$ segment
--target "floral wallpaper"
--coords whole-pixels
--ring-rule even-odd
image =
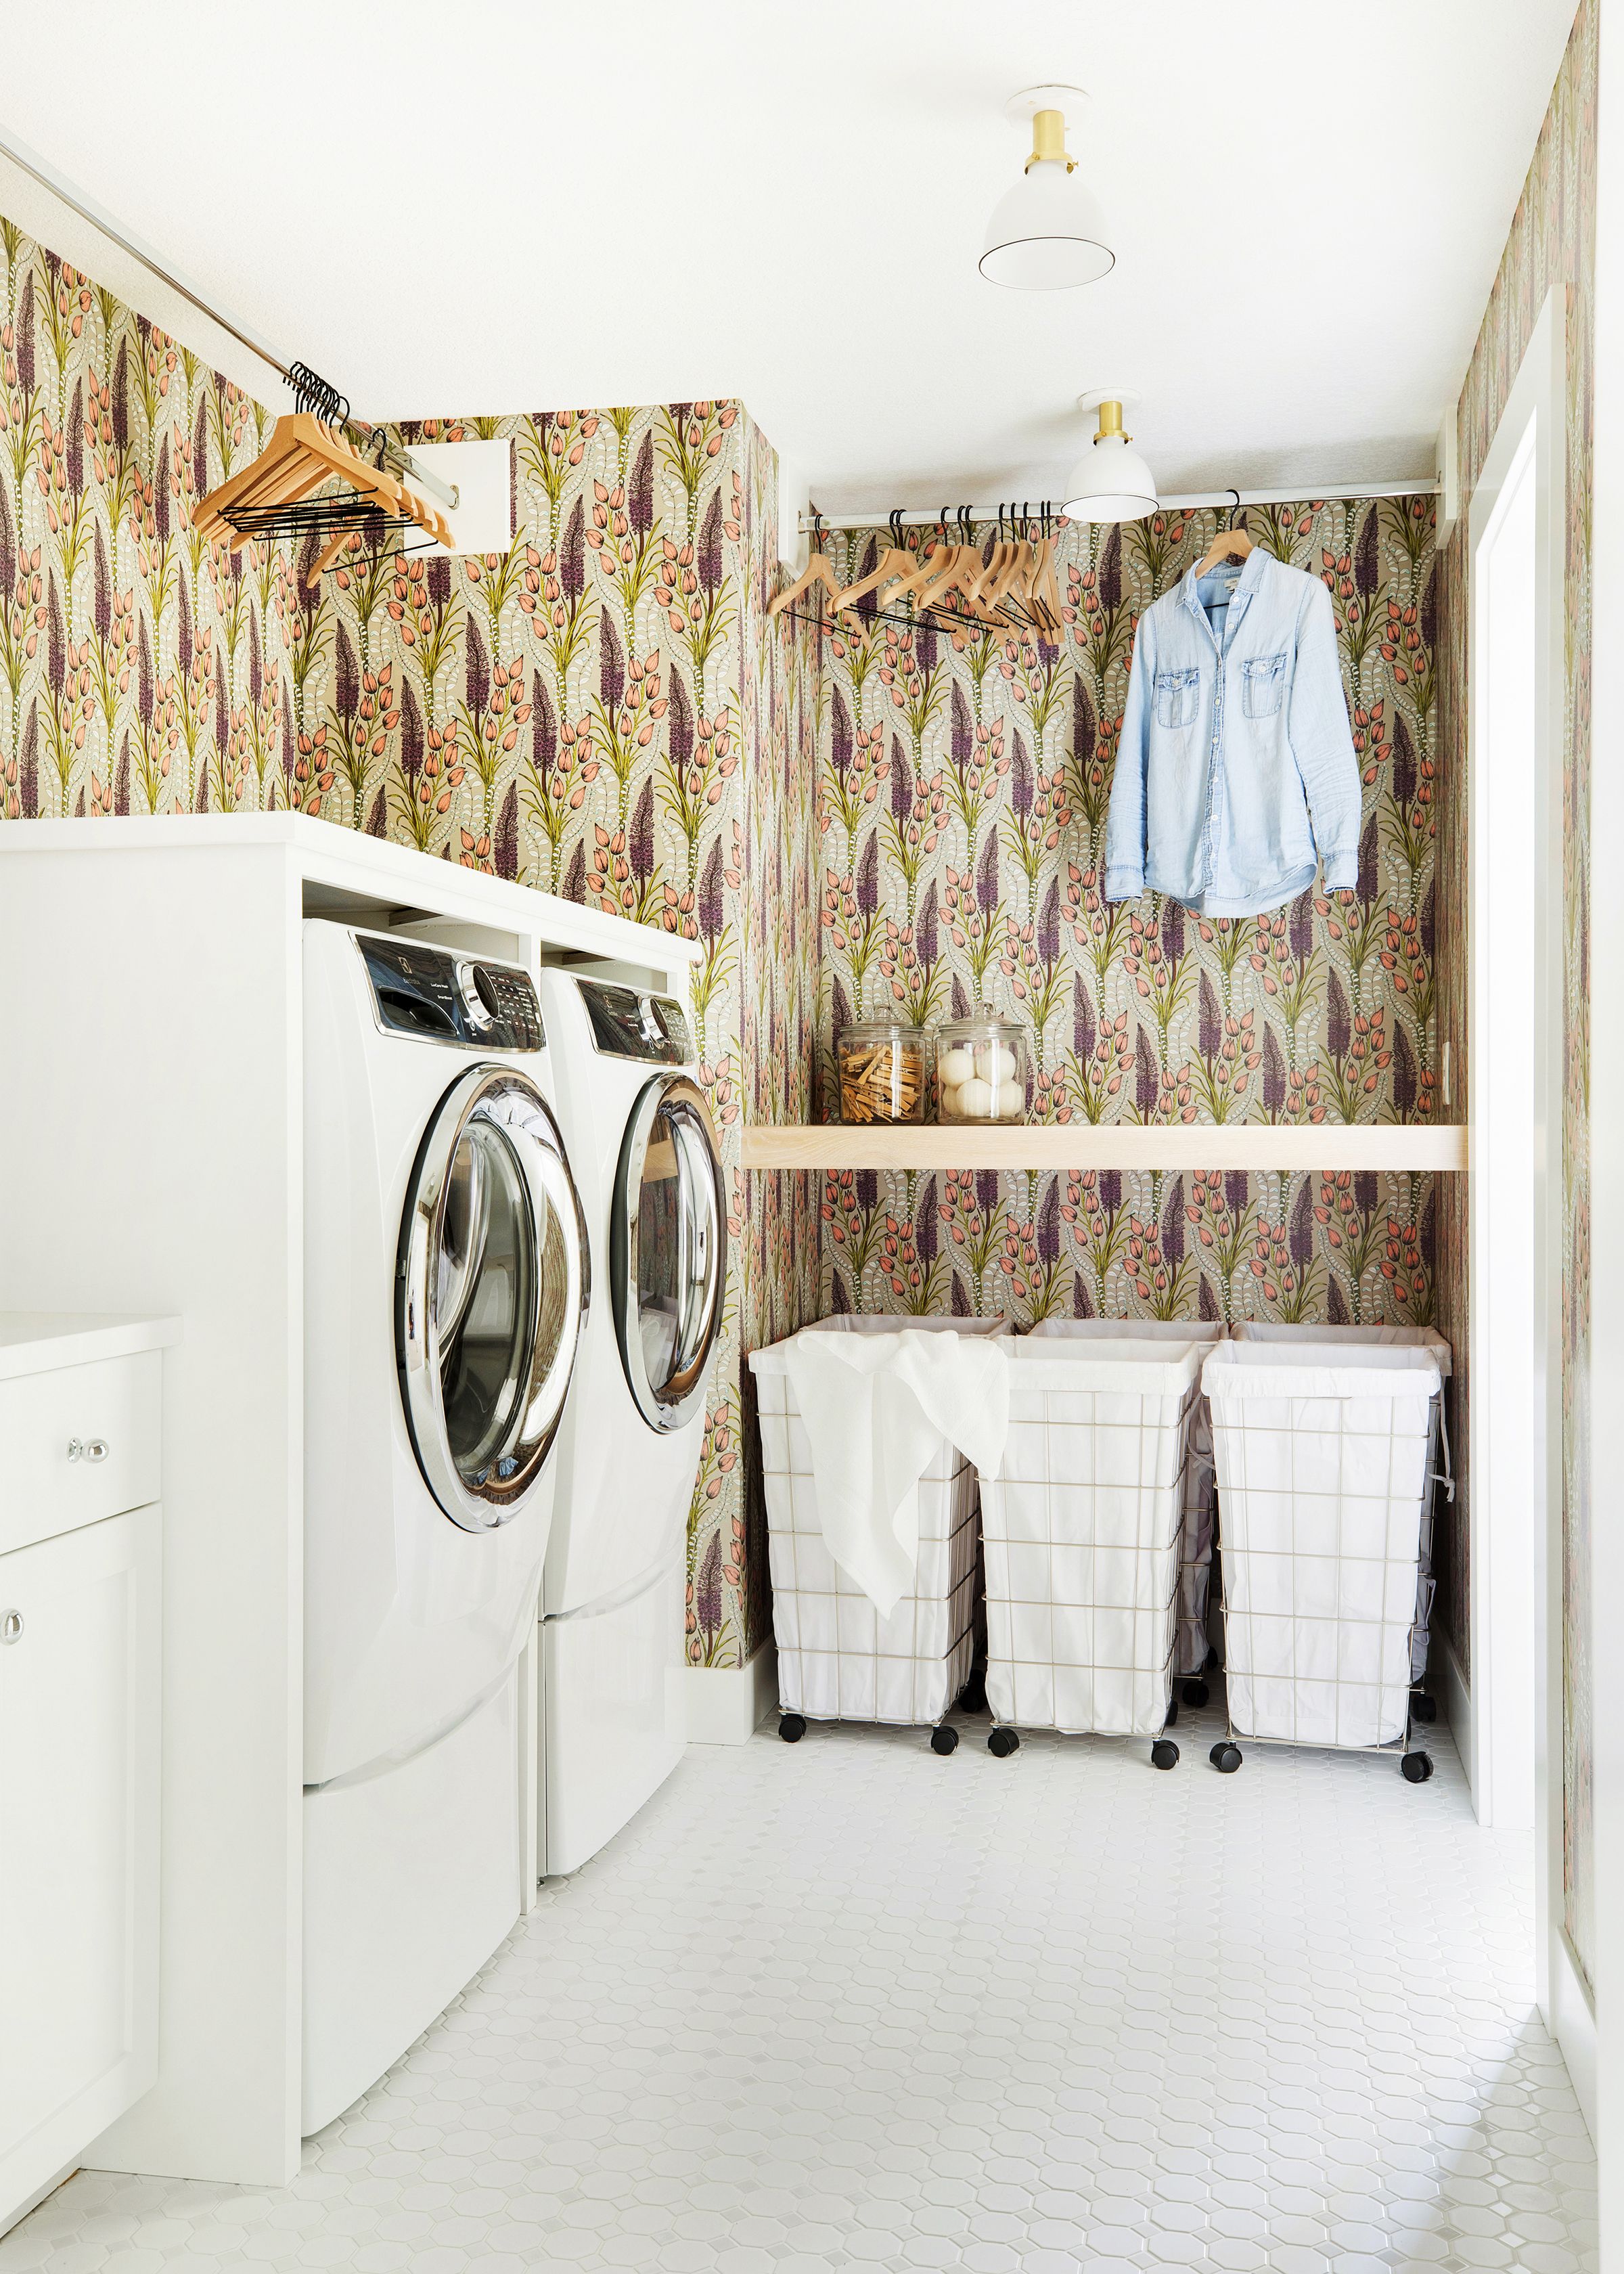
[[[813,1199],[801,1178],[767,1179],[751,1212],[738,1165],[739,1128],[747,1114],[807,1118],[816,1004],[815,932],[794,912],[812,906],[816,641],[764,613],[778,567],[774,454],[736,403],[699,403],[423,423],[413,436],[510,438],[515,533],[506,553],[447,560],[350,550],[312,593],[303,582],[310,551],[254,542],[235,554],[194,532],[192,503],[264,446],[274,415],[95,283],[0,221],[5,265],[0,376],[0,800],[5,817],[298,809],[684,934],[703,948],[694,987],[705,1088],[722,1136],[733,1199],[727,1309],[690,1525],[689,1655],[696,1663],[738,1663],[768,1623],[761,1549],[750,1539],[741,1350],[798,1323],[816,1295]]]
[[[1365,802],[1357,890],[1342,898],[1312,892],[1264,918],[1200,919],[1156,895],[1109,907],[1100,892],[1110,786],[1137,618],[1204,552],[1218,523],[1213,512],[1167,513],[1117,528],[1065,528],[1056,551],[1065,629],[1058,641],[941,633],[884,621],[869,601],[827,636],[819,796],[822,854],[821,1067],[824,1098],[833,1100],[833,1031],[847,1020],[888,1008],[923,1027],[988,1001],[1026,1027],[1039,1120],[1308,1124],[1426,1119],[1437,1116],[1435,832],[1440,791],[1435,727],[1437,605],[1431,499],[1251,508],[1253,541],[1325,583],[1332,595]],[[1437,1199],[1431,1176],[1088,1173],[827,1177],[823,1200],[824,1285],[832,1308],[1312,1321],[1432,1320]],[[849,534],[839,558],[854,576],[873,563],[884,531]]]
[[[282,797],[294,759],[289,649],[299,621],[286,556],[254,546],[234,557],[197,538],[189,508],[223,473],[252,460],[271,431],[272,414],[103,290],[0,218],[5,285],[0,350],[0,803],[5,819],[237,808]]]
[[[1591,428],[1594,315],[1598,0],[1582,0],[1483,320],[1457,410],[1457,445],[1462,505],[1470,498],[1546,295],[1558,292],[1557,320],[1565,325],[1567,440],[1565,599],[1567,614],[1563,836],[1564,971],[1563,1281],[1563,1667],[1564,1926],[1585,1979],[1593,1978],[1590,1565],[1589,969]],[[1447,638],[1440,659],[1440,739],[1445,793],[1440,817],[1445,936],[1464,939],[1466,885],[1468,645],[1470,609],[1468,526],[1463,512],[1440,559]],[[1466,1179],[1449,1179],[1440,1233],[1440,1316],[1459,1352],[1464,1352],[1469,1228]],[[1466,962],[1452,958],[1440,1005],[1440,1030],[1452,1043],[1456,1118],[1467,1096]],[[1458,1497],[1447,1625],[1464,1663],[1469,1645],[1463,1494]],[[1457,1375],[1455,1434],[1462,1462],[1466,1447],[1465,1381]]]

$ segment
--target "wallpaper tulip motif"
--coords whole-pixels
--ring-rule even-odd
[[[1056,551],[1064,629],[1055,640],[892,624],[867,599],[828,630],[818,793],[823,865],[820,1042],[824,1097],[833,1099],[832,1036],[849,1020],[888,1012],[923,1028],[988,1003],[1024,1025],[1033,1068],[1032,1117],[1042,1122],[1309,1125],[1436,1118],[1436,582],[1430,497],[1252,508],[1253,541],[1325,583],[1332,597],[1365,806],[1357,888],[1244,920],[1206,920],[1157,895],[1108,905],[1101,889],[1110,791],[1138,617],[1204,553],[1218,523],[1213,512],[1161,513],[1139,524],[1063,530]],[[1431,1176],[921,1175],[887,1178],[843,1171],[824,1180],[824,1286],[831,1306],[904,1311],[1357,1321],[1432,1320],[1436,1200]],[[844,537],[838,561],[855,579],[875,564],[886,531]]]

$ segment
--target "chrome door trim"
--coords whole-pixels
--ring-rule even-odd
[[[410,1183],[397,1250],[395,1292],[396,1359],[408,1429],[424,1480],[446,1516],[469,1532],[490,1531],[508,1522],[529,1503],[561,1421],[590,1299],[589,1247],[584,1217],[557,1122],[541,1093],[527,1075],[510,1066],[485,1063],[470,1067],[445,1093],[427,1125]],[[521,1397],[515,1399],[501,1441],[508,1449],[474,1482],[462,1476],[450,1446],[445,1414],[441,1371],[443,1341],[455,1328],[434,1315],[440,1243],[451,1171],[464,1132],[477,1119],[494,1130],[518,1168],[529,1210],[532,1266],[528,1275]],[[565,1263],[565,1326],[553,1362],[538,1383],[533,1377],[545,1288],[536,1227],[552,1219],[560,1226]],[[463,1289],[462,1308],[473,1291]]]
[[[680,1428],[703,1409],[710,1361],[721,1329],[726,1266],[726,1199],[715,1133],[703,1092],[687,1074],[672,1073],[653,1078],[640,1094],[628,1123],[618,1168],[611,1225],[611,1280],[618,1337],[626,1379],[641,1414],[651,1427],[665,1434]],[[679,1269],[685,1278],[696,1242],[707,1228],[700,1224],[697,1210],[709,1204],[715,1262],[698,1352],[688,1366],[665,1385],[665,1396],[650,1381],[639,1328],[637,1295],[640,1199],[644,1163],[652,1133],[662,1110],[673,1110],[700,1130],[711,1171],[703,1195],[693,1191],[685,1175],[679,1178]]]

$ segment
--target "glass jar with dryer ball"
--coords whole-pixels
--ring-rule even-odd
[[[924,1121],[928,1085],[927,1041],[918,1028],[901,1021],[873,1019],[843,1026],[838,1030],[835,1050],[841,1121],[847,1124],[906,1124]]]
[[[1011,1125],[1026,1121],[1027,1088],[1027,1041],[1025,1028],[989,1010],[977,1018],[949,1022],[937,1029],[936,1064],[938,1120],[944,1124]]]

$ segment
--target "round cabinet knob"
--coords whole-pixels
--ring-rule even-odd
[[[82,1440],[75,1436],[70,1442],[67,1450],[67,1457],[71,1462],[81,1461],[93,1465],[104,1462],[108,1457],[109,1449],[107,1441],[97,1437]]]
[[[15,1610],[9,1610],[0,1616],[0,1642],[10,1645],[19,1639],[24,1630],[24,1622],[22,1615]]]

